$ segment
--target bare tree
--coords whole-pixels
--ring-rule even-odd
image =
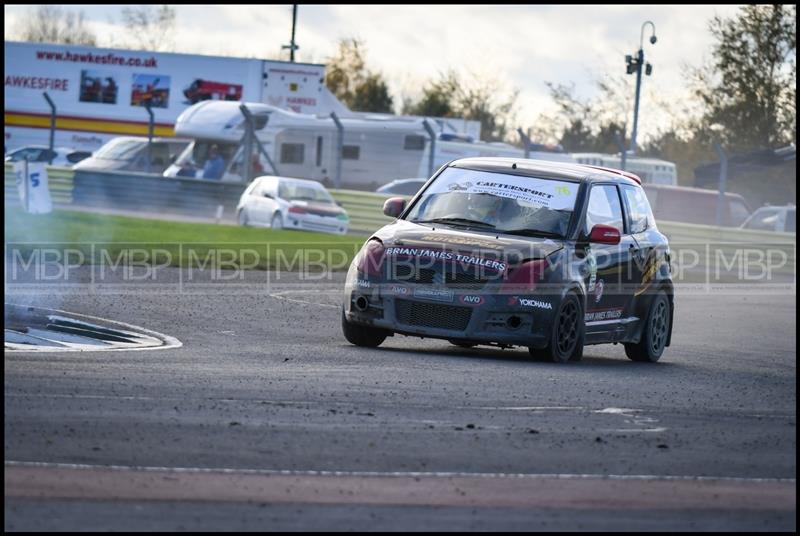
[[[83,11],[75,12],[63,9],[56,5],[40,5],[34,10],[30,11],[21,19],[16,33],[18,38],[23,41],[33,42],[80,45],[96,46],[97,38],[93,31],[87,26]]]
[[[128,47],[154,51],[169,51],[174,49],[175,43],[174,38],[176,22],[176,14],[174,9],[166,5],[156,7],[149,5],[140,5],[136,6],[127,6],[122,9],[122,19],[129,35]]]

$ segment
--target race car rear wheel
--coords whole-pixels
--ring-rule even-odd
[[[570,293],[565,296],[555,316],[548,345],[542,349],[529,347],[529,352],[534,359],[563,363],[571,360],[578,361],[582,358],[584,338],[584,324],[581,304],[577,294]]]
[[[348,321],[343,310],[342,313],[342,331],[347,341],[357,346],[366,347],[377,347],[383,342],[389,334],[386,330],[355,324]]]
[[[624,344],[627,357],[634,361],[656,363],[665,349],[670,330],[670,308],[669,301],[665,293],[662,291],[655,295],[651,304],[641,338],[639,343],[628,343]]]

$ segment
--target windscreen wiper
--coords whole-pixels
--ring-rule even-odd
[[[464,218],[449,218],[445,217],[443,218],[436,218],[425,220],[414,220],[413,223],[441,223],[458,225],[471,226],[476,225],[494,230],[495,226],[486,222]]]
[[[502,230],[501,228],[500,232],[505,234],[536,237],[553,238],[563,238],[562,234],[549,231],[532,229],[522,229]]]

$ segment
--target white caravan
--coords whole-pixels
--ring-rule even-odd
[[[652,158],[646,158],[635,156],[627,156],[625,170],[638,175],[644,183],[651,184],[677,185],[677,173],[675,164],[668,161]],[[618,169],[621,167],[621,155],[594,153],[573,153],[572,155],[578,163]]]
[[[316,180],[330,186],[371,190],[398,178],[428,176],[430,141],[422,119],[396,116],[373,115],[343,116],[339,119],[343,127],[341,170],[341,184],[336,185],[337,171],[336,150],[338,142],[338,128],[331,117],[296,113],[261,103],[248,103],[247,107],[255,120],[256,136],[274,164],[274,170],[263,155],[251,159],[252,175],[272,174]],[[245,121],[238,102],[204,101],[189,108],[179,116],[175,125],[176,136],[194,140],[164,174],[168,176],[186,176],[200,178],[220,178],[227,181],[243,181],[243,154],[242,140],[245,133]],[[468,156],[509,156],[524,157],[524,151],[507,144],[437,139],[435,144],[434,169],[453,159]],[[224,158],[224,171],[221,176],[208,176],[206,162],[212,152]],[[569,155],[554,153],[531,153],[530,158],[575,162]]]

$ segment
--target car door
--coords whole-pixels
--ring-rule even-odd
[[[627,280],[632,246],[636,244],[631,236],[625,234],[624,216],[621,199],[616,184],[597,183],[591,186],[584,222],[583,234],[588,237],[593,226],[598,224],[609,225],[619,229],[621,236],[620,244],[591,244],[587,252],[590,268],[586,275],[587,305],[585,313],[587,331],[591,330],[592,326],[606,326],[615,324],[621,318],[628,300],[624,293]]]
[[[252,209],[252,219],[260,224],[266,225],[270,223],[272,215],[276,207],[277,180],[262,179],[257,186],[253,190],[249,204]]]
[[[626,287],[622,291],[627,300],[624,311],[633,317],[637,300],[648,289],[664,259],[665,251],[660,251],[659,246],[661,242],[660,236],[655,229],[655,221],[647,198],[642,188],[631,185],[620,185],[625,213],[626,237],[631,238],[628,245],[629,257],[626,276]]]

